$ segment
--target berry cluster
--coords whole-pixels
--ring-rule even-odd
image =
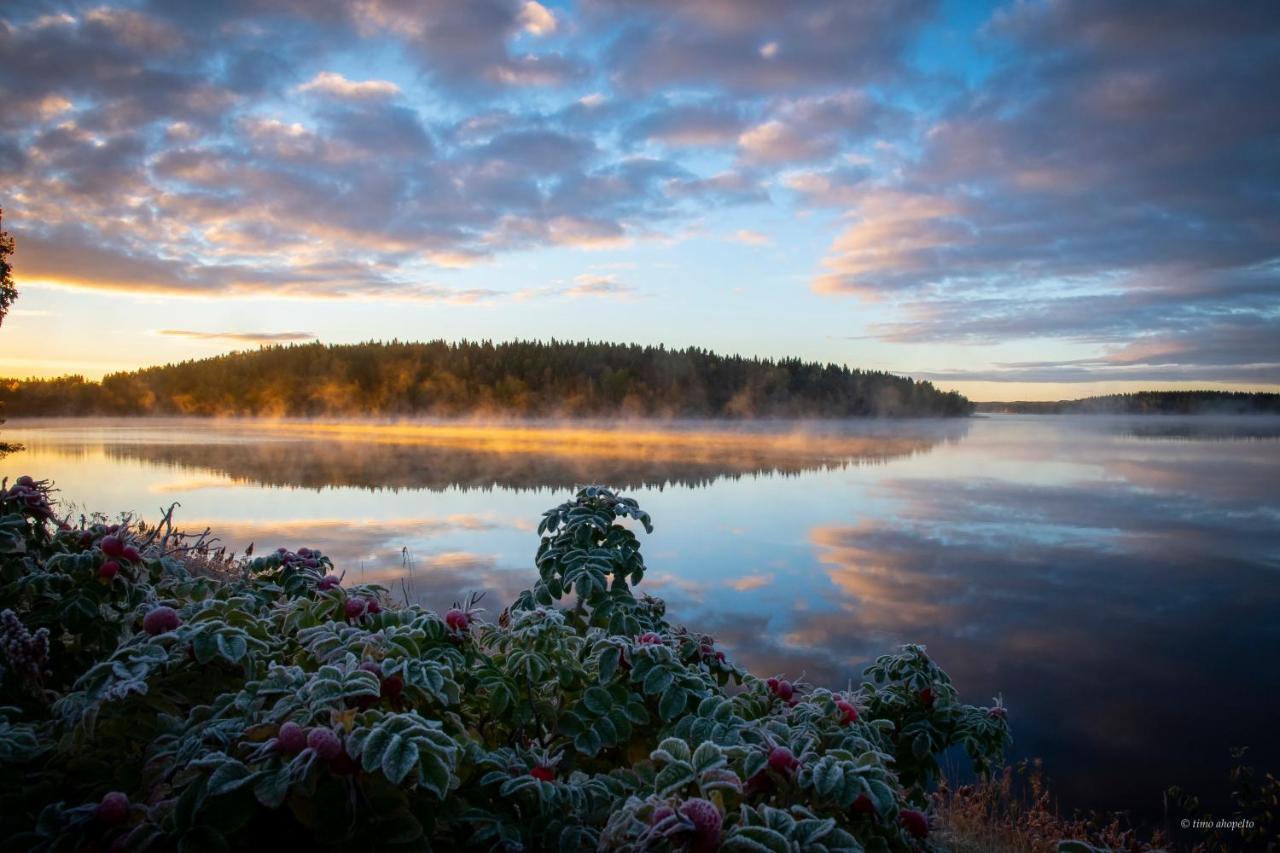
[[[322,554],[318,551],[305,547],[299,548],[296,552],[290,551],[284,546],[276,549],[282,565],[288,567],[292,566],[319,569],[322,564]]]
[[[693,853],[706,853],[719,849],[723,823],[723,816],[717,806],[709,800],[694,797],[677,804],[675,808],[668,806],[661,806],[654,810],[650,818],[651,831],[654,835],[664,837]]]
[[[306,728],[293,721],[288,721],[281,725],[276,738],[267,745],[283,755],[295,756],[308,752],[316,759],[325,762],[331,771],[341,776],[353,776],[360,772],[359,764],[349,755],[345,747],[342,734],[331,727],[321,726]]]
[[[773,677],[766,679],[766,685],[774,696],[791,707],[798,703],[795,687],[790,681]]]
[[[451,638],[456,642],[460,642],[467,636],[471,626],[476,620],[476,615],[484,611],[476,606],[484,594],[480,593],[471,595],[465,602],[454,602],[453,606],[446,612],[444,620],[450,632]]]
[[[350,622],[357,621],[367,615],[375,615],[382,612],[381,604],[376,597],[370,596],[361,597],[357,596],[348,597],[343,606],[343,614],[346,620]]]
[[[7,510],[13,508],[41,522],[55,520],[55,514],[49,499],[49,487],[47,481],[37,481],[26,474],[17,478],[12,486],[0,489],[0,504]]]
[[[40,628],[32,634],[11,609],[5,609],[0,615],[0,647],[7,667],[17,673],[19,678],[30,683],[38,683],[46,673],[49,651],[49,629]]]

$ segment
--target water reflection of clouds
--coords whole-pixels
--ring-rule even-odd
[[[1280,442],[1253,426],[1206,429],[1172,419],[1137,427],[1120,421],[1013,416],[936,426],[890,422],[867,425],[843,462],[794,439],[718,449],[700,438],[671,453],[652,442],[574,457],[569,445],[545,454],[533,443],[516,452],[491,441],[483,448],[342,440],[321,443],[300,434],[210,443],[175,430],[153,445],[144,433],[125,431],[90,448],[88,430],[63,455],[47,440],[14,461],[57,477],[70,495],[95,507],[120,506],[178,472],[210,487],[163,492],[183,501],[182,518],[211,524],[228,542],[321,547],[356,579],[376,580],[435,608],[446,607],[466,590],[486,590],[491,616],[531,582],[537,515],[581,481],[606,480],[628,486],[657,520],[658,532],[644,540],[650,572],[642,589],[666,597],[673,618],[710,633],[755,673],[782,672],[833,687],[857,678],[870,659],[903,641],[924,641],[972,702],[1003,692],[1013,711],[1018,754],[1044,756],[1067,804],[1139,806],[1171,782],[1216,782],[1229,744],[1252,743],[1262,765],[1280,764],[1267,696],[1280,692],[1280,627],[1273,618],[1280,605]],[[1212,726],[1196,722],[1213,708]],[[401,565],[406,546],[413,570]]]
[[[1066,799],[1102,805],[1122,793],[1097,782],[1098,767],[1124,767],[1133,790],[1153,797],[1172,782],[1214,783],[1229,745],[1250,741],[1265,763],[1280,758],[1270,727],[1271,710],[1258,699],[1280,690],[1280,640],[1272,614],[1280,610],[1280,588],[1276,576],[1280,524],[1274,511],[1208,495],[1154,494],[1119,481],[1094,481],[1051,487],[993,481],[959,483],[917,479],[881,484],[899,509],[895,518],[813,528],[810,538],[832,587],[843,599],[834,611],[806,615],[785,635],[792,644],[822,649],[828,662],[878,649],[891,639],[925,641],[973,700],[1003,691],[1015,710],[1020,752],[1047,758]],[[1219,729],[1189,743],[1188,715],[1230,708]]]
[[[433,546],[433,540],[443,534],[460,531],[492,531],[501,526],[489,517],[455,515],[441,518],[389,519],[374,521],[353,521],[338,519],[310,519],[284,523],[229,521],[216,524],[218,535],[226,543],[236,543],[241,548],[253,541],[259,554],[281,545],[295,549],[304,545],[319,549],[334,562],[336,571],[345,572],[348,582],[375,583],[388,587],[396,598],[407,593],[411,600],[442,611],[467,591],[488,592],[486,605],[500,609],[533,580],[529,570],[503,568],[498,554]]]

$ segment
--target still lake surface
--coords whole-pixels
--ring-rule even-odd
[[[1280,768],[1276,699],[1280,694],[1280,419],[994,415],[948,422],[880,421],[815,424],[631,424],[607,428],[489,427],[114,420],[9,421],[2,435],[27,447],[1,461],[0,471],[54,479],[63,502],[85,510],[131,511],[151,521],[176,500],[179,527],[212,528],[231,549],[318,546],[352,579],[383,584],[431,607],[445,608],[465,590],[486,590],[490,617],[530,582],[540,512],[568,498],[575,483],[604,482],[623,488],[652,513],[657,530],[644,541],[649,574],[641,589],[667,598],[672,619],[713,634],[735,659],[759,675],[778,673],[839,689],[877,655],[903,642],[924,642],[970,702],[985,705],[1002,693],[1015,733],[1014,757],[1041,757],[1064,806],[1159,813],[1161,791],[1171,783],[1221,793],[1232,745],[1249,745],[1255,765]]]

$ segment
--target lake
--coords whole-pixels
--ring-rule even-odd
[[[656,530],[643,541],[650,572],[640,589],[666,598],[673,619],[714,635],[736,660],[761,676],[776,673],[839,689],[877,655],[905,641],[924,642],[970,702],[985,705],[1002,694],[1016,735],[1013,757],[1041,757],[1063,806],[1159,813],[1162,789],[1172,784],[1222,793],[1233,745],[1248,745],[1258,767],[1280,768],[1275,706],[1280,679],[1280,421],[1264,418],[992,416],[955,421],[717,424],[535,426],[391,425],[163,421],[11,420],[2,436],[27,448],[3,459],[3,473],[52,478],[63,502],[87,510],[131,511],[151,521],[176,500],[179,527],[214,530],[231,549],[318,546],[355,580],[374,582],[440,610],[469,590],[486,590],[490,618],[532,580],[540,512],[568,498],[575,484],[598,481],[620,486],[654,516]]]

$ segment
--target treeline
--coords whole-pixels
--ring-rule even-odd
[[[1273,393],[1237,392],[1203,390],[1199,391],[1151,391],[1101,396],[1065,401],[1043,402],[986,402],[976,404],[976,411],[991,413],[1047,414],[1173,414],[1190,415],[1213,414],[1280,414],[1280,394]]]
[[[554,341],[377,343],[347,345],[302,344],[271,347],[109,375],[94,383],[76,375],[52,379],[0,380],[0,401],[7,416],[125,415],[265,416],[270,417],[359,416],[736,417],[964,416],[973,409],[966,397],[905,377],[795,359],[771,360],[719,355],[704,349]]]

